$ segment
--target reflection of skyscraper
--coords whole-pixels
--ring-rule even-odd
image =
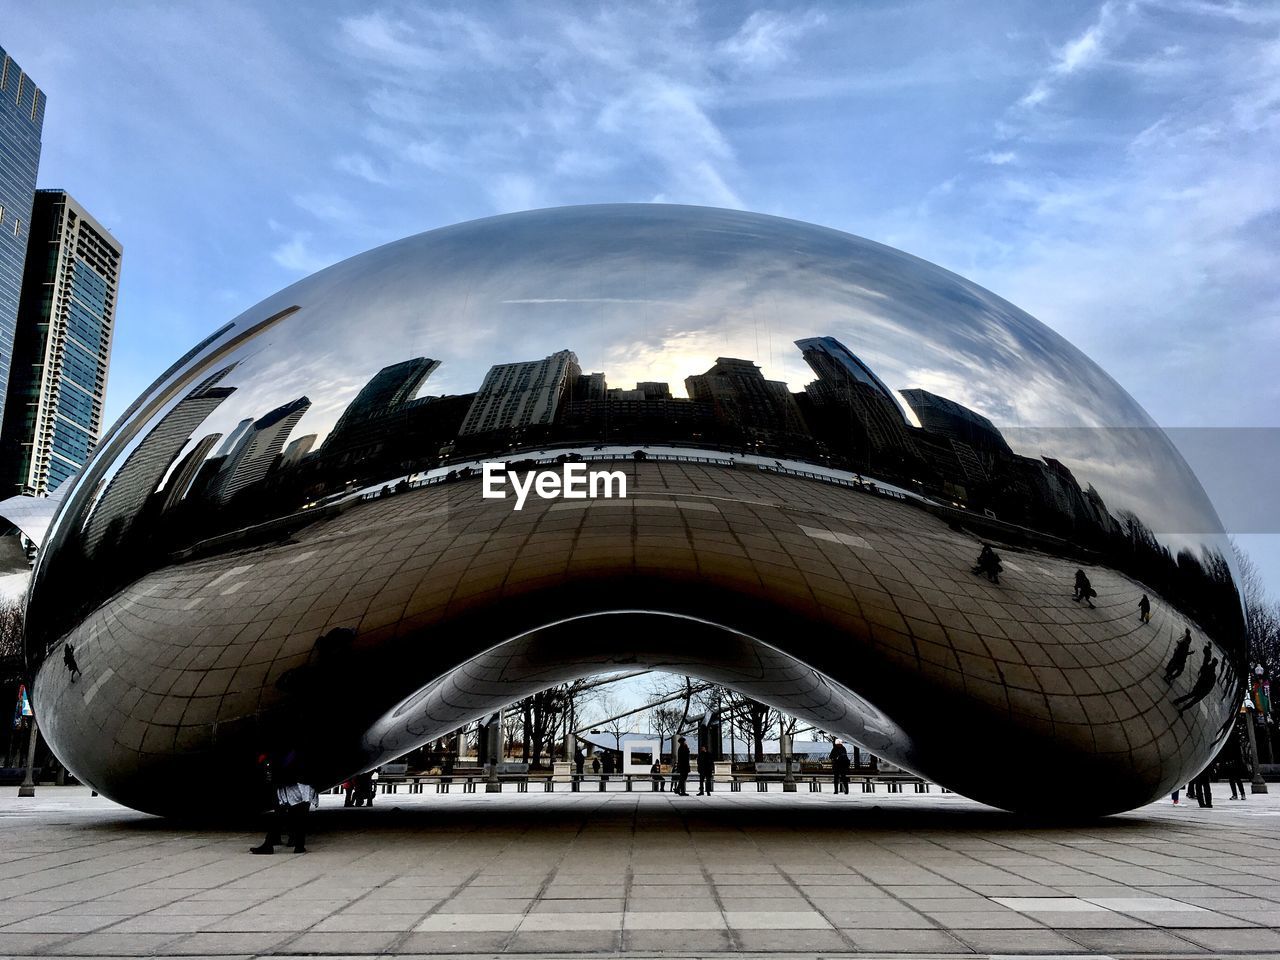
[[[562,350],[541,360],[496,365],[490,368],[463,422],[459,436],[551,424],[564,397],[567,385],[581,374],[576,355],[569,350]]]
[[[394,407],[411,400],[424,381],[439,367],[441,361],[419,357],[384,367],[375,374],[348,406],[335,425],[327,442],[339,442],[342,435],[350,430],[357,424],[385,413]]]
[[[575,402],[588,401],[596,401],[605,399],[608,391],[605,374],[600,372],[576,376],[573,383],[570,400]]]
[[[988,418],[954,401],[918,388],[900,390],[923,428],[932,433],[965,443],[976,449],[1012,456],[1012,452],[999,430]]]
[[[224,457],[230,454],[245,434],[252,426],[255,418],[243,418],[225,439],[214,456]]]
[[[818,380],[808,386],[805,391],[817,406],[827,408],[825,412],[853,419],[871,448],[877,451],[890,451],[918,456],[904,413],[892,393],[866,364],[839,341],[831,337],[817,337],[795,341],[805,360],[818,376]]]
[[[791,447],[797,438],[808,438],[808,431],[795,400],[784,382],[765,380],[760,368],[749,360],[720,357],[706,373],[687,377],[685,383],[689,398],[711,404],[717,419],[726,425],[740,430],[748,440]]]
[[[99,440],[114,322],[122,246],[71,197],[61,190],[40,190],[35,195],[7,399],[3,441],[5,484],[12,492],[40,495],[52,490],[83,466]]]
[[[200,439],[182,459],[170,474],[165,483],[165,496],[162,510],[168,511],[182,499],[213,446],[221,437],[221,433],[212,433]]]
[[[29,224],[40,156],[45,96],[9,55],[0,47],[0,417],[2,417],[14,344],[20,292],[29,231]]]
[[[317,434],[312,433],[291,441],[285,448],[281,458],[280,468],[285,469],[297,465],[312,449],[317,439]]]
[[[216,386],[233,368],[233,364],[218,371],[202,382],[163,416],[132,450],[108,483],[93,507],[85,527],[86,548],[90,553],[98,546],[114,521],[122,535],[138,516],[145,502],[156,490],[178,454],[198,427],[236,388]]]
[[[223,465],[217,488],[217,495],[220,500],[227,501],[246,488],[261,481],[267,474],[287,440],[293,428],[312,404],[308,397],[301,397],[273,410],[254,422],[251,428],[245,432]]]

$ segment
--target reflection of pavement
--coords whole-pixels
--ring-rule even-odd
[[[718,794],[709,801],[643,793],[379,796],[372,809],[342,809],[340,797],[323,796],[305,856],[250,857],[245,849],[260,838],[249,825],[196,831],[121,809],[78,788],[39,788],[34,801],[0,796],[0,954],[88,955],[511,954],[713,953],[927,955],[1085,954],[1116,957],[1279,952],[1276,866],[1258,853],[1280,847],[1280,798],[1273,794],[1202,811],[1162,803],[1085,827],[1047,827],[949,795]]]
[[[318,635],[338,626],[355,629],[359,651],[409,637],[442,671],[514,634],[584,612],[641,607],[701,616],[777,645],[857,691],[899,720],[941,701],[947,710],[973,709],[974,716],[950,715],[958,732],[978,714],[1018,735],[1063,743],[1078,755],[1099,755],[1146,784],[1141,800],[1193,771],[1221,717],[1197,732],[1190,723],[1201,711],[1222,709],[1213,698],[1181,717],[1160,674],[1185,621],[1153,595],[1152,624],[1140,624],[1136,605],[1143,588],[1110,569],[1090,568],[1097,610],[1071,600],[1075,562],[997,545],[1006,569],[998,586],[970,573],[980,542],[910,505],[826,484],[720,467],[648,462],[620,465],[631,477],[627,500],[530,501],[517,513],[509,500],[482,500],[479,481],[434,486],[358,505],[295,534],[291,542],[173,566],[146,577],[90,617],[73,638],[85,679],[70,689],[52,660],[40,674],[46,696],[55,684],[66,698],[53,721],[106,734],[67,762],[93,779],[94,769],[130,769],[174,751],[189,755],[283,697],[276,682],[308,661]],[[615,655],[643,651],[644,638],[599,629],[591,641]],[[389,707],[433,675],[385,678]],[[1201,642],[1196,628],[1195,659],[1171,693],[1191,688]],[[470,702],[450,722],[473,719],[481,710]],[[382,691],[362,685],[358,695],[375,699]]]

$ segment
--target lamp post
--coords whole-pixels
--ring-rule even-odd
[[[1255,794],[1268,794],[1268,787],[1260,772],[1253,716],[1250,712],[1255,709],[1251,696],[1246,695],[1241,707],[1247,730],[1251,756],[1252,776],[1250,791]]]
[[[35,797],[35,783],[33,777],[34,762],[38,738],[38,728],[36,718],[33,713],[30,718],[29,736],[26,768],[24,780],[18,791],[18,797]]]
[[[1264,666],[1260,663],[1255,666],[1255,676],[1257,677],[1258,697],[1257,707],[1261,710],[1260,717],[1264,734],[1263,745],[1265,749],[1265,762],[1270,763],[1274,762],[1271,737],[1268,723],[1270,703],[1269,690],[1269,684]],[[1262,762],[1261,755],[1258,760]]]

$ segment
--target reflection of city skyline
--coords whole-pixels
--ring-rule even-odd
[[[610,386],[607,371],[583,372],[576,353],[565,348],[542,358],[492,365],[473,394],[419,396],[443,362],[419,356],[382,367],[362,386],[323,439],[314,432],[294,437],[313,401],[302,396],[255,417],[245,417],[223,437],[219,430],[199,435],[192,421],[206,422],[237,390],[213,385],[236,366],[226,367],[162,417],[124,462],[95,505],[88,526],[95,546],[115,514],[128,514],[154,496],[153,509],[166,514],[200,504],[225,507],[263,486],[271,490],[274,511],[463,459],[513,456],[525,449],[560,445],[676,443],[812,462],[900,484],[933,499],[1058,536],[1110,536],[1122,526],[1093,486],[1082,486],[1059,458],[1019,456],[990,419],[960,403],[915,386],[892,392],[870,366],[836,337],[820,336],[795,340],[795,347],[816,378],[795,393],[751,359],[719,356],[707,370],[685,376],[685,397],[676,396],[667,382],[641,381],[632,387]],[[254,522],[240,510],[226,512],[227,524]]]

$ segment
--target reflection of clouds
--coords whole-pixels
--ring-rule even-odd
[[[257,417],[304,394],[313,402],[292,436],[316,433],[322,442],[348,403],[379,369],[411,357],[426,356],[442,362],[421,390],[424,395],[471,393],[492,364],[541,358],[563,348],[576,352],[584,372],[604,371],[611,387],[629,388],[640,380],[666,381],[679,397],[687,376],[705,372],[720,355],[753,360],[766,376],[799,391],[814,377],[793,341],[811,336],[833,336],[862,358],[893,391],[920,386],[988,415],[1020,454],[1063,459],[1084,486],[1093,483],[1112,510],[1131,508],[1158,529],[1209,530],[1217,523],[1194,478],[1164,439],[1137,441],[1106,430],[1055,431],[1036,437],[1015,428],[1150,426],[1151,421],[1114,381],[1066,341],[1009,303],[954,274],[889,247],[794,221],[714,209],[640,205],[564,208],[471,222],[402,240],[341,263],[296,284],[243,315],[246,322],[297,302],[303,309],[241,350],[243,361],[226,383],[238,388],[200,430],[228,433],[242,417]]]

